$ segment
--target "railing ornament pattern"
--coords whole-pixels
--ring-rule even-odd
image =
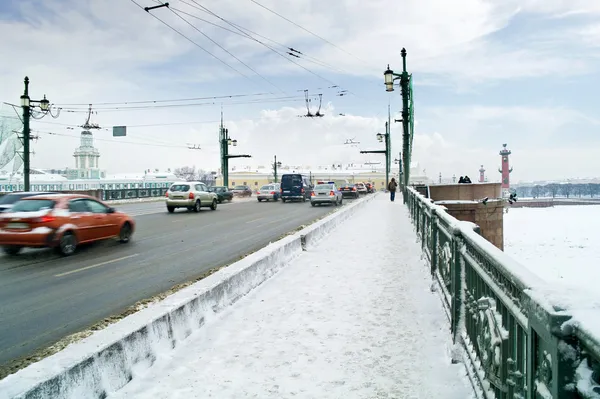
[[[480,398],[495,399],[600,399],[600,322],[600,305],[570,301],[572,293],[565,293],[541,280],[482,237],[478,226],[457,220],[410,187],[407,191],[407,203],[416,234],[423,250],[423,258],[428,261],[434,281],[440,288],[439,292],[450,322],[455,348],[460,348],[458,357],[453,349],[453,362],[464,361],[470,379]]]

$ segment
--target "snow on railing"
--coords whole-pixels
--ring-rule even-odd
[[[589,299],[594,296],[577,289],[551,286],[481,236],[477,224],[460,221],[448,214],[442,206],[437,205],[410,187],[407,202],[418,239],[422,244],[423,256],[428,261],[434,281],[440,288],[442,300],[450,320],[454,339],[453,361],[463,361],[475,389],[485,398],[600,398],[600,304]]]

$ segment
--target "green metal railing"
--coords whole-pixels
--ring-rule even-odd
[[[433,277],[440,287],[443,304],[450,322],[455,345],[454,360],[464,362],[470,379],[479,396],[488,399],[517,399],[600,398],[600,306],[589,304],[562,305],[568,302],[573,303],[574,293],[561,292],[559,288],[550,286],[482,237],[478,226],[472,223],[459,221],[413,189],[408,187],[407,203],[414,226]]]

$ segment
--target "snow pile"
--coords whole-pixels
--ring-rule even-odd
[[[204,397],[231,398],[253,397],[266,398],[424,398],[467,399],[473,395],[462,364],[452,365],[450,357],[451,341],[447,321],[437,294],[430,292],[431,275],[421,260],[421,248],[414,241],[414,234],[402,203],[390,203],[386,196],[379,196],[314,247],[310,248],[277,275],[217,317],[212,326],[193,333],[184,346],[160,355],[153,368],[135,374],[132,382],[107,398],[200,398]]]

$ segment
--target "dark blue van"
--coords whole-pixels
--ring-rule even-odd
[[[312,189],[312,185],[309,176],[301,174],[283,174],[281,177],[281,196],[282,202],[293,201],[302,201],[304,202],[310,199]]]

